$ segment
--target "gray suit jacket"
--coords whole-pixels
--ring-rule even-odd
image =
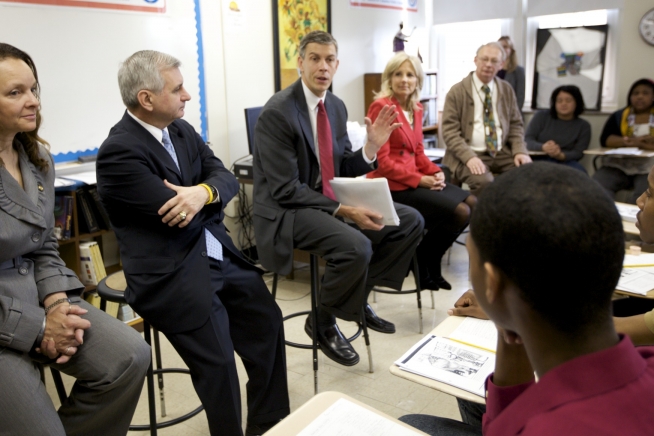
[[[79,296],[84,288],[73,271],[67,268],[57,252],[58,244],[53,234],[54,217],[53,213],[54,201],[54,164],[50,155],[45,149],[41,150],[41,156],[51,162],[48,172],[41,172],[31,163],[21,147],[19,151],[24,190],[4,167],[0,167],[0,262],[0,352],[6,347],[27,353],[32,348],[42,325],[44,317],[44,310],[40,304],[48,294],[64,291]]]
[[[258,252],[261,263],[264,267],[280,274],[290,274],[293,258],[293,244],[294,210],[302,208],[315,208],[325,212],[325,219],[337,219],[332,216],[339,204],[315,189],[320,170],[316,155],[317,151],[301,80],[300,79],[286,89],[275,94],[266,104],[262,110],[255,129],[254,170],[254,225]],[[352,152],[346,126],[347,111],[343,102],[327,90],[325,106],[331,126],[334,150],[335,177],[355,177],[371,171],[377,166],[366,163],[360,150]]]

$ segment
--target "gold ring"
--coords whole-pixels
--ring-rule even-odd
[[[185,220],[187,216],[186,212],[183,211],[179,213],[180,220],[183,221]]]

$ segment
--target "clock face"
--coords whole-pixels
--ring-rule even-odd
[[[639,25],[639,30],[642,37],[645,41],[651,45],[654,45],[654,8],[645,14],[642,18]]]

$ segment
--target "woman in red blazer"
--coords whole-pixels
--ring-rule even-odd
[[[419,101],[424,76],[420,62],[416,57],[400,52],[389,61],[382,76],[382,89],[368,110],[368,117],[374,122],[384,105],[394,105],[399,111],[398,121],[402,123],[402,127],[395,130],[377,154],[378,169],[370,173],[368,177],[383,177],[387,178],[394,201],[414,207],[424,216],[427,233],[417,249],[421,285],[423,289],[451,289],[451,285],[441,276],[441,258],[468,223],[471,211],[476,203],[476,197],[454,185],[446,185],[444,174],[424,153],[422,126],[423,109]]]

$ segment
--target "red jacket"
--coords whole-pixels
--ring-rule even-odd
[[[422,126],[422,105],[418,103],[418,107],[414,111],[414,128],[410,124],[404,115],[398,101],[394,98],[382,98],[376,100],[371,104],[367,116],[374,122],[385,105],[395,105],[398,112],[398,120],[403,126],[393,131],[388,140],[377,153],[378,169],[369,173],[366,177],[373,178],[384,177],[388,179],[389,186],[391,191],[401,191],[410,188],[417,188],[423,175],[432,175],[442,170],[424,154]]]

